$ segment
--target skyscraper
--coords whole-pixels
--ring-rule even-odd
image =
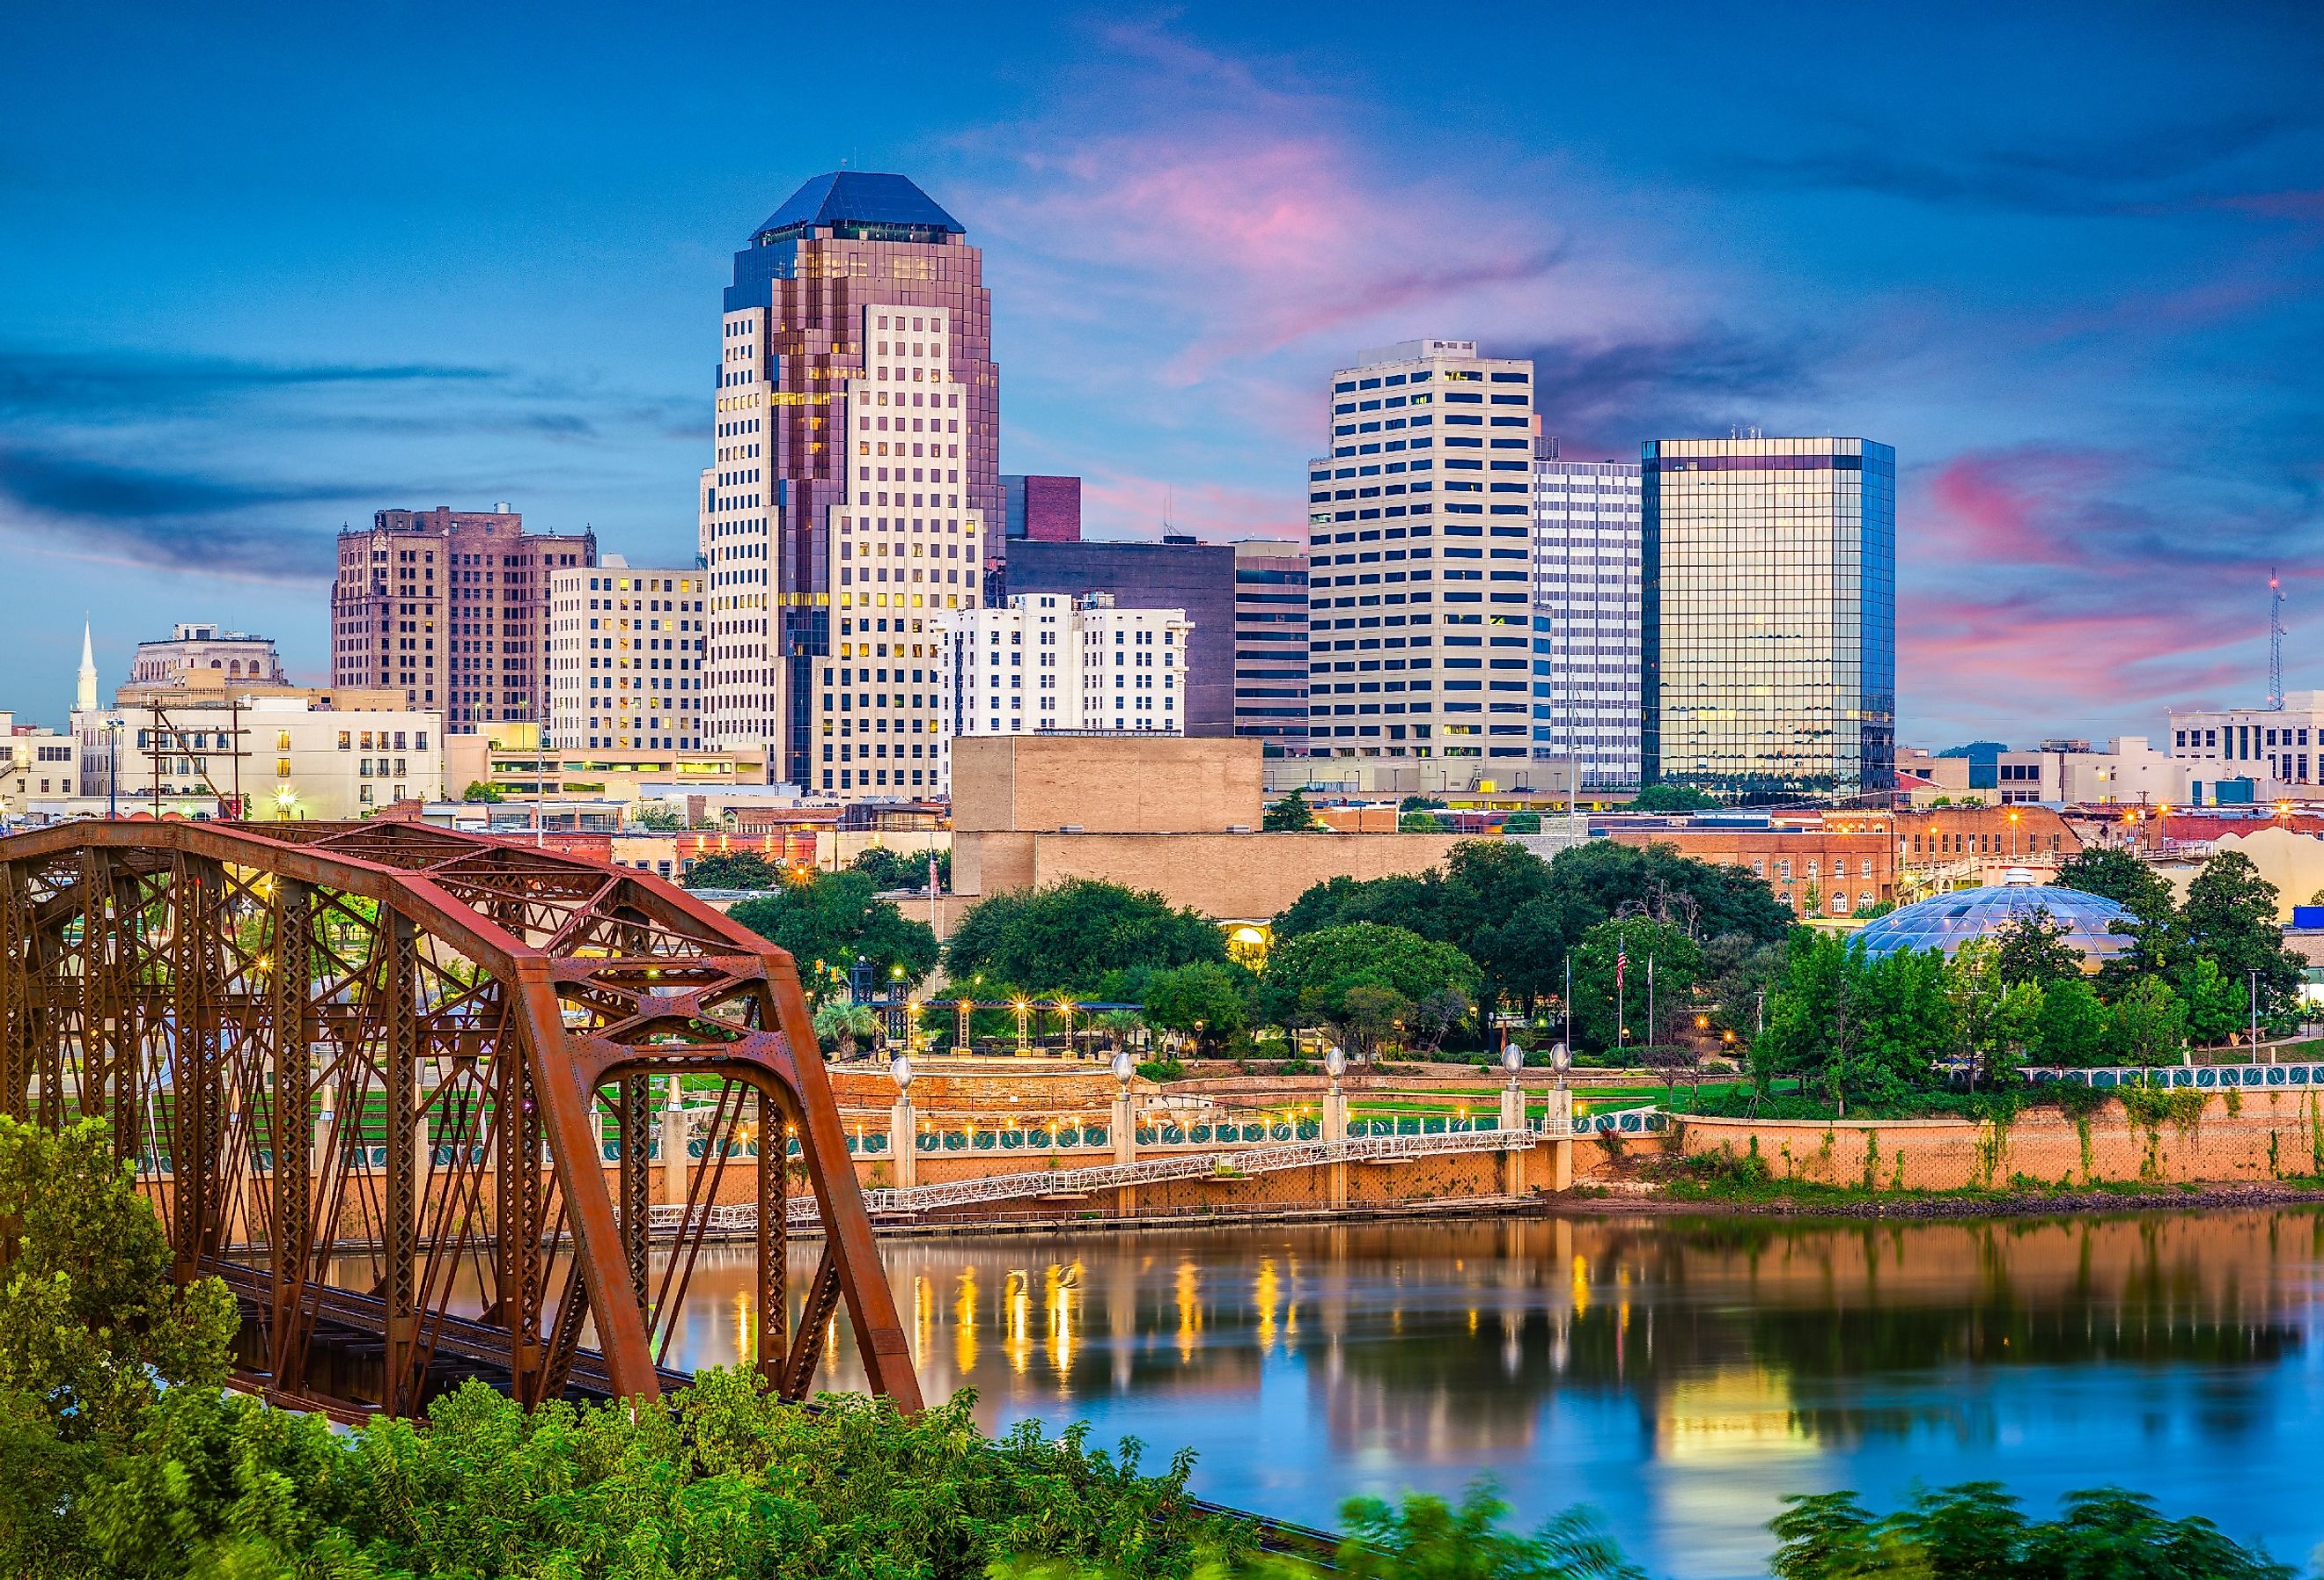
[[[1641,540],[1640,465],[1634,463],[1560,460],[1554,439],[1538,441],[1533,469],[1533,751],[1536,757],[1573,760],[1583,789],[1628,788],[1640,783]]]
[[[1889,790],[1895,782],[1895,450],[1859,438],[1758,438],[1648,441],[1643,454],[1643,769],[1646,781],[1683,784],[1738,799],[1838,798]]]
[[[1530,753],[1531,362],[1480,357],[1474,341],[1427,339],[1370,350],[1333,377],[1330,455],[1310,462],[1310,753],[1525,758]]]
[[[771,772],[796,783],[836,789],[908,788],[901,734],[925,737],[936,719],[931,679],[925,707],[887,701],[914,693],[887,689],[916,657],[933,677],[932,612],[975,605],[983,523],[1000,519],[997,369],[991,357],[990,299],[963,227],[904,176],[843,171],[808,180],[751,235],[724,293],[712,467],[703,472],[698,530],[712,604],[704,736],[714,748],[766,748]],[[844,666],[847,688],[879,672],[882,716],[837,721],[818,705],[837,677],[819,668],[829,659]]]
[[[1234,734],[1262,739],[1267,754],[1305,753],[1307,742],[1308,561],[1303,544],[1286,541],[1246,540],[1234,543]]]
[[[596,563],[595,534],[551,535],[526,533],[521,515],[502,504],[490,512],[384,510],[375,513],[372,530],[341,531],[333,605],[333,684],[339,687],[401,688],[409,705],[444,714],[446,733],[469,734],[486,723],[545,720],[549,574],[554,570]]]
[[[600,566],[553,571],[548,646],[548,744],[560,749],[697,750],[702,686],[706,573],[696,568],[632,568],[619,556],[606,556]]]

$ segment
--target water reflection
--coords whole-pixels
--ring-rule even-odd
[[[1849,1484],[1892,1499],[1911,1482],[2001,1477],[2040,1503],[2068,1488],[2118,1479],[2300,1558],[2324,1529],[2294,1478],[2324,1410],[2311,1337],[2324,1252],[2324,1214],[2293,1210],[2204,1216],[1953,1224],[1794,1224],[1748,1219],[1493,1222],[898,1241],[883,1247],[930,1395],[973,1386],[987,1421],[1092,1419],[1102,1439],[1131,1433],[1164,1453],[1187,1443],[1203,1452],[1197,1483],[1212,1496],[1322,1523],[1352,1492],[1453,1489],[1479,1472],[1494,1474],[1528,1518],[1580,1500],[1598,1504],[1656,1573],[1692,1576],[1756,1574],[1780,1494]],[[745,1256],[706,1252],[675,1358],[690,1366],[731,1362],[748,1349]],[[861,1386],[844,1326],[823,1385]]]

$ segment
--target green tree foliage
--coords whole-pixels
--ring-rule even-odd
[[[1441,874],[1433,868],[1419,875],[1395,875],[1374,880],[1359,880],[1343,874],[1310,887],[1275,919],[1272,931],[1277,943],[1307,933],[1368,921],[1406,928],[1427,937],[1441,937],[1442,924],[1436,916],[1441,901]]]
[[[2168,917],[2174,910],[2170,885],[2153,867],[2127,850],[2108,846],[2092,846],[2076,853],[2061,862],[2055,881],[2059,886],[2113,900],[2137,915],[2152,918]]]
[[[504,800],[503,795],[488,782],[481,781],[472,781],[462,792],[461,799],[465,802],[498,804]]]
[[[907,918],[893,902],[875,898],[872,879],[853,870],[836,873],[815,873],[801,881],[778,883],[775,892],[739,902],[728,912],[732,919],[790,953],[805,975],[812,973],[817,962],[848,970],[860,955],[871,962],[883,985],[893,980],[894,966],[902,966],[904,981],[916,984],[935,968],[939,955],[935,935],[927,923]]]
[[[2278,919],[2279,891],[2261,877],[2248,857],[2236,851],[2225,851],[2209,858],[2190,882],[2179,916],[2187,950],[2215,961],[2221,976],[2241,985],[2257,973],[2260,1018],[2264,1021],[2289,1015],[2296,1004],[2304,964],[2283,947]]]
[[[688,889],[770,890],[783,885],[785,873],[756,851],[710,852],[695,857],[685,868],[682,882]]]
[[[1558,888],[1571,891],[1602,919],[1637,905],[1656,919],[1674,922],[1701,939],[1737,931],[1761,943],[1783,940],[1796,924],[1791,910],[1776,899],[1765,882],[1740,867],[1717,866],[1681,855],[1670,845],[1631,846],[1606,840],[1595,840],[1560,852],[1549,868]]]
[[[1400,801],[1398,808],[1400,812],[1443,809],[1447,805],[1443,799],[1423,794],[1406,795]]]
[[[1716,809],[1720,804],[1713,797],[1695,788],[1673,784],[1653,784],[1642,788],[1632,799],[1628,805],[1629,810],[1652,813],[1671,813]]]
[[[1767,1004],[1768,1028],[1752,1047],[1754,1070],[1763,1081],[1777,1075],[1798,1076],[1808,1087],[1831,1099],[1843,1117],[1849,1104],[1892,1103],[1931,1084],[1931,1061],[1958,1040],[1946,963],[1938,951],[1901,950],[1876,959],[1838,935],[1802,929],[1792,938],[1782,981]]]
[[[1446,825],[1433,812],[1425,810],[1414,810],[1398,814],[1398,831],[1406,833],[1441,834],[1447,832]]]
[[[1301,789],[1295,786],[1277,801],[1267,806],[1263,811],[1262,830],[1268,832],[1296,832],[1318,829],[1323,827],[1314,817]]]
[[[859,1049],[874,1046],[881,1028],[881,1015],[869,1006],[846,1003],[835,998],[818,1005],[813,1016],[813,1026],[822,1049],[844,1059],[854,1058]]]
[[[2013,919],[1995,929],[1987,938],[1995,951],[1994,966],[2002,983],[2011,985],[2028,984],[2043,985],[2081,975],[2082,955],[2065,940],[2066,929],[2043,905]]]
[[[923,852],[899,852],[875,845],[860,852],[851,867],[870,878],[878,892],[904,890],[926,893],[928,882],[928,855]],[[936,852],[936,860],[939,886],[948,891],[951,886],[951,852]]]
[[[2186,962],[2177,979],[2176,991],[2184,1008],[2186,1033],[2196,1044],[2224,1045],[2248,1026],[2249,990],[2246,980],[2227,978],[2216,960],[2208,956],[2196,956]]]
[[[638,827],[655,832],[678,832],[686,827],[683,814],[665,801],[641,804],[633,814],[632,821]]]
[[[1481,980],[1475,964],[1455,947],[1401,928],[1362,921],[1277,941],[1259,986],[1259,1008],[1266,1022],[1289,1027],[1321,1024],[1332,1030],[1352,1057],[1364,1058],[1392,1038],[1394,1023],[1432,995],[1451,992],[1471,1003]]]
[[[1701,995],[1715,1029],[1733,1032],[1743,1041],[1755,1035],[1766,994],[1774,990],[1784,971],[1785,944],[1757,942],[1740,933],[1727,933],[1710,939],[1704,946]]]
[[[2080,1067],[2102,1062],[2110,1023],[2107,1012],[2087,980],[2078,975],[2052,984],[2044,992],[2030,1054],[2032,1063]]]
[[[2013,981],[2007,974],[1999,930],[1994,935],[1962,943],[1945,975],[1954,1027],[1962,1049],[1973,1058],[1975,1080],[1989,1086],[2000,1085],[2025,1064],[2028,1050],[2037,1036],[2045,998],[2043,981],[2038,976]]]
[[[1181,966],[1154,972],[1148,981],[1143,997],[1145,1022],[1156,1027],[1193,1036],[1206,1054],[1250,1025],[1252,984],[1247,973],[1231,965],[1201,959]]]
[[[1351,1500],[1341,1509],[1345,1535],[1335,1561],[1337,1573],[1360,1580],[1644,1580],[1643,1572],[1625,1562],[1613,1540],[1601,1532],[1589,1511],[1572,1511],[1553,1520],[1530,1537],[1506,1529],[1501,1523],[1509,1511],[1488,1483],[1472,1486],[1456,1507],[1435,1496],[1409,1494],[1397,1506],[1371,1497]]]
[[[1904,1509],[1877,1518],[1850,1492],[1794,1497],[1770,1528],[1781,1544],[1769,1566],[1775,1580],[2292,1580],[2293,1570],[2228,1539],[2207,1519],[2165,1519],[2144,1496],[2110,1488],[2068,1493],[2057,1521],[2031,1521],[1997,1483],[1973,1483],[1920,1494]]]
[[[2187,1035],[2185,1005],[2168,983],[2156,976],[2144,976],[2136,980],[2113,1003],[2106,1045],[2107,1057],[2116,1063],[2144,1065],[2176,1061]]]
[[[1664,1041],[1674,1014],[1690,1018],[1702,966],[1702,948],[1686,931],[1674,924],[1640,916],[1601,922],[1584,933],[1573,949],[1574,1031],[1579,1048],[1599,1051]],[[1649,962],[1653,976],[1652,1010],[1661,1025],[1649,1023]]]
[[[1217,924],[1190,909],[1174,909],[1158,894],[1101,882],[1071,879],[1050,888],[991,896],[970,908],[954,929],[945,956],[948,975],[960,982],[980,974],[991,984],[1007,984],[1034,994],[1096,994],[1110,976],[1167,969],[1198,961],[1226,962],[1225,938]]]

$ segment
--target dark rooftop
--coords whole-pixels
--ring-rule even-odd
[[[752,235],[755,246],[789,239],[822,226],[874,240],[940,240],[945,234],[963,235],[965,229],[907,177],[888,173],[843,171],[819,175],[801,185]]]

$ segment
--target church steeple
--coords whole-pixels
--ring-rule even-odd
[[[98,686],[97,670],[94,662],[90,627],[85,619],[83,647],[78,671],[75,711],[95,711],[98,707]]]

